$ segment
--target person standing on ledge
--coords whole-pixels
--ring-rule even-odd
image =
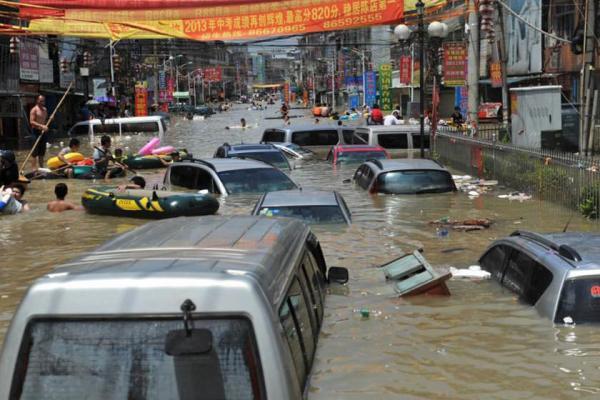
[[[44,167],[44,158],[46,151],[48,126],[46,126],[48,115],[45,105],[45,98],[43,95],[39,95],[36,99],[36,105],[31,109],[29,121],[33,131],[34,139],[37,143],[32,152],[31,164],[34,171]],[[37,166],[35,165],[37,160]]]

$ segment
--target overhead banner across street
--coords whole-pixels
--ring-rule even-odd
[[[206,41],[244,39],[269,36],[293,35],[383,24],[394,24],[404,16],[404,0],[338,0],[334,1],[312,0],[263,1],[238,0],[227,1],[221,0],[101,0],[73,0],[68,2],[52,0],[27,0],[19,4],[21,17],[31,19],[29,29],[32,33],[70,36],[121,39],[165,38],[171,37]]]

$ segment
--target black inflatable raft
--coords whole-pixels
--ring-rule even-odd
[[[150,169],[165,168],[169,165],[167,164],[172,161],[171,155],[157,155],[139,156],[141,155],[133,156],[134,155],[124,158],[122,162],[129,167],[136,170],[139,169]],[[181,161],[192,157],[191,155],[184,151],[179,151],[179,157]]]
[[[82,204],[89,213],[127,217],[157,219],[185,216],[194,216],[215,214],[219,207],[219,203],[213,195],[181,192],[174,192],[155,190],[128,189],[120,192],[115,186],[101,186],[87,189],[82,196]]]

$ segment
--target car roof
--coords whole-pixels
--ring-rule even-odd
[[[148,122],[159,121],[165,118],[164,116],[160,115],[150,115],[152,116],[134,117],[113,118],[103,119],[105,120],[97,119],[93,119],[79,122],[74,125],[87,125],[91,124],[95,125],[100,124],[105,124],[128,123],[139,123]]]
[[[190,279],[230,279],[247,280],[249,275],[259,284],[266,295],[272,302],[277,301],[283,294],[289,268],[286,268],[301,250],[311,230],[297,219],[247,216],[206,216],[202,217],[182,217],[152,222],[117,237],[94,250],[62,266],[56,272],[67,276],[61,280],[67,284],[74,281],[87,282],[95,279],[130,280],[142,276],[155,274],[165,278],[184,275]]]
[[[235,144],[233,145],[229,145],[228,153],[242,153],[263,152],[279,152],[279,150],[274,146],[270,144]]]
[[[261,207],[274,207],[297,206],[339,206],[336,197],[336,192],[332,191],[302,190],[288,190],[286,191],[279,191],[266,193],[262,201]]]
[[[186,160],[177,162],[168,167],[172,167],[182,165],[197,165],[195,166],[205,165],[212,169],[218,173],[228,171],[263,168],[276,169],[271,165],[257,160],[251,159],[225,158],[202,158],[204,159]]]
[[[581,260],[568,259],[569,264],[578,269],[600,269],[600,234],[589,232],[572,232],[558,233],[538,234],[530,232],[519,232],[519,235],[515,232],[510,237],[513,241],[526,240],[536,243],[547,251],[547,247],[552,246],[557,249],[564,245],[568,246],[574,250],[580,256]],[[544,239],[549,242],[544,242]]]
[[[421,169],[426,170],[430,170],[447,171],[447,169],[434,160],[424,159],[384,159],[382,160],[378,160],[375,162],[371,161],[367,161],[367,163],[376,165],[382,171],[414,170],[418,170]]]
[[[406,124],[397,124],[395,125],[372,125],[356,127],[356,131],[371,131],[377,133],[420,133],[420,125]],[[429,127],[426,126],[424,132],[425,134],[429,135]]]
[[[353,130],[355,127],[341,126],[330,124],[300,124],[281,128],[269,128],[264,131],[272,131],[274,130],[296,132],[299,131],[312,131],[333,130],[337,130],[338,128],[349,129]]]
[[[384,147],[379,146],[369,145],[341,145],[339,144],[334,146],[335,149],[339,151],[352,152],[357,152],[378,151],[385,151]]]

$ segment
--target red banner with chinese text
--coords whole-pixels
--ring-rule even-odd
[[[307,0],[261,1],[239,0],[226,1],[180,0],[72,0],[67,2],[55,0],[26,0],[19,4],[21,17],[32,20],[28,29],[33,33],[120,39],[133,39],[173,37],[197,40],[230,40],[269,36],[293,35],[334,30],[340,30],[373,25],[394,24],[404,16],[404,0]],[[46,6],[52,8],[33,8],[26,5]]]
[[[205,82],[218,82],[222,80],[222,70],[221,66],[217,67],[204,68],[203,71],[203,78]]]
[[[143,82],[137,82],[135,86],[135,116],[148,116],[148,95],[147,82],[145,81]]]
[[[412,56],[401,56],[399,62],[399,73],[400,83],[407,86],[411,84],[412,74]]]
[[[450,87],[465,86],[467,67],[467,49],[465,44],[461,42],[448,42],[443,44],[444,51],[443,68],[444,85]]]
[[[502,87],[502,71],[500,62],[491,62],[489,65],[489,70],[490,76],[491,86],[496,88],[501,87]]]

